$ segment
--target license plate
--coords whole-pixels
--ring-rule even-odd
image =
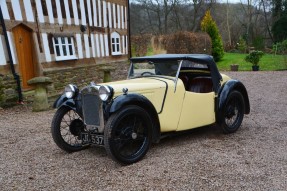
[[[82,143],[83,145],[87,144],[100,145],[104,145],[104,139],[103,135],[91,133],[82,133],[81,135],[82,139]]]

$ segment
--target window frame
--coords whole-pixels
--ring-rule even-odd
[[[121,39],[119,33],[115,32],[114,31],[111,35],[111,51],[112,55],[122,55],[121,48]]]
[[[74,40],[73,36],[55,36],[52,38],[53,44],[55,57],[56,61],[69,60],[73,60],[79,58],[76,56]],[[65,46],[66,54],[67,55],[64,55],[64,48]],[[57,46],[59,50],[60,55],[58,55]],[[64,39],[64,43],[63,41]],[[69,41],[70,39],[70,43]],[[72,55],[71,53],[72,51]]]

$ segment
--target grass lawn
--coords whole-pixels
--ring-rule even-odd
[[[244,59],[247,54],[231,53],[225,53],[224,57],[223,58],[220,62],[217,62],[217,65],[220,71],[229,71],[230,69],[230,65],[233,64],[239,64],[239,71],[251,71],[252,69],[252,64],[245,61]],[[265,54],[261,59],[259,63],[260,69],[262,71],[267,71],[286,70],[287,68],[287,55],[283,56],[284,55],[279,55]]]

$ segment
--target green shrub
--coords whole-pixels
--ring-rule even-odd
[[[257,36],[253,41],[253,45],[256,50],[263,50],[264,48],[264,40],[262,36]]]
[[[246,41],[241,37],[243,36],[240,36],[238,46],[239,51],[242,53],[246,53],[247,47]]]
[[[254,51],[250,53],[245,57],[245,61],[248,62],[252,63],[253,66],[257,66],[258,65],[260,60],[264,54],[262,51],[256,51],[258,50]]]
[[[215,61],[219,61],[223,58],[224,54],[224,50],[222,41],[219,31],[215,22],[212,18],[209,10],[208,10],[205,15],[201,22],[201,30],[205,32],[210,36],[212,43],[212,56],[213,56]]]
[[[273,45],[273,50],[274,54],[287,54],[287,39],[281,42],[279,42]]]

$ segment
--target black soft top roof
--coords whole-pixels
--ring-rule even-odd
[[[215,63],[212,56],[204,54],[160,54],[156,55],[140,57],[134,57],[130,59],[133,62],[141,62],[152,61],[154,62],[159,61],[178,60],[188,60],[204,64],[210,65],[214,65]]]
[[[154,62],[168,61],[175,60],[187,60],[201,64],[206,64],[210,70],[211,75],[215,92],[219,92],[218,91],[220,87],[220,80],[222,80],[222,77],[218,70],[218,69],[214,60],[212,56],[204,54],[160,54],[158,55],[147,56],[141,57],[135,57],[130,59],[132,63],[133,62],[145,62],[149,61]]]

